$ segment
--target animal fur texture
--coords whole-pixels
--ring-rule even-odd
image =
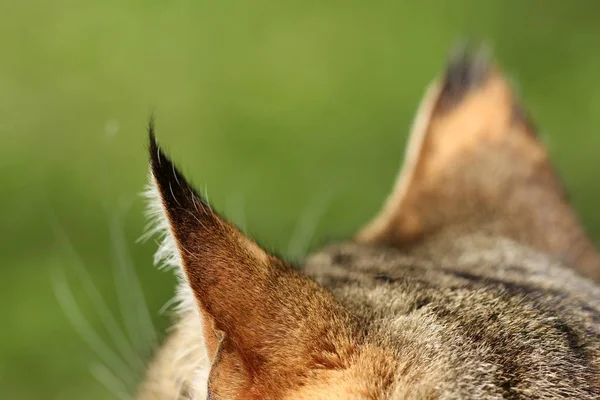
[[[148,193],[158,235],[163,235],[156,261],[175,270],[180,278],[177,297],[180,305],[168,338],[157,352],[138,395],[141,400],[184,399],[232,400],[237,399],[600,399],[600,258],[568,202],[564,190],[533,127],[499,69],[479,52],[465,52],[455,55],[440,78],[430,86],[419,109],[398,181],[381,212],[351,240],[326,246],[308,257],[298,270],[270,254],[211,209],[161,150],[150,127],[151,184]]]

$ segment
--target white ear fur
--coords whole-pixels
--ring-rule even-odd
[[[182,260],[174,240],[168,220],[165,213],[162,200],[153,175],[149,173],[149,182],[143,193],[147,203],[146,213],[148,220],[146,231],[140,240],[146,240],[152,237],[156,238],[158,242],[158,248],[154,256],[154,265],[161,269],[169,270],[173,271],[180,283],[176,295],[176,311],[185,313],[193,311],[199,315],[197,310],[194,296],[187,282],[186,276],[183,272],[182,265]]]
[[[204,399],[207,395],[207,383],[210,370],[210,361],[208,357],[203,335],[203,322],[196,303],[195,297],[188,283],[182,268],[182,260],[171,231],[170,225],[166,216],[161,197],[154,176],[150,172],[149,182],[143,193],[147,206],[148,225],[144,234],[140,239],[146,240],[152,237],[157,238],[158,248],[154,256],[154,264],[160,269],[172,270],[177,277],[178,282],[173,299],[168,302],[173,304],[176,321],[172,329],[178,330],[177,336],[184,339],[175,341],[181,346],[174,345],[172,357],[168,358],[173,365],[158,366],[175,370],[175,375],[182,385],[193,391],[193,399]]]

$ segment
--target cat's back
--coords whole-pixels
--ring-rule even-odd
[[[305,272],[329,289],[364,325],[366,330],[379,332],[379,344],[411,361],[406,368],[414,370],[409,376],[424,378],[423,388],[432,388],[443,397],[489,397],[508,398],[523,395],[535,397],[538,392],[547,397],[598,398],[597,373],[600,363],[600,291],[595,283],[578,275],[555,259],[506,239],[481,236],[456,237],[449,235],[403,250],[349,243],[328,246],[307,260]]]

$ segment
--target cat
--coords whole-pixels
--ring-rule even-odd
[[[215,211],[186,180],[157,143],[153,125],[149,127],[151,179],[148,195],[157,233],[163,237],[156,259],[174,268],[180,279],[177,295],[180,305],[169,336],[155,355],[138,394],[140,400],[185,399],[233,400],[370,399],[600,399],[600,268],[600,258],[573,209],[535,129],[497,65],[484,52],[471,50],[456,54],[426,92],[415,119],[402,168],[392,192],[379,214],[350,240],[328,245],[308,257],[298,269],[269,253]]]

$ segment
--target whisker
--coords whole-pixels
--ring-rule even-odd
[[[60,306],[72,325],[83,339],[90,347],[99,359],[118,376],[122,377],[124,384],[130,392],[134,392],[136,379],[132,371],[126,363],[118,356],[113,351],[91,327],[85,319],[77,306],[63,271],[55,270],[52,280],[53,289]]]
[[[245,198],[242,192],[237,195],[228,196],[226,203],[226,214],[229,218],[232,221],[238,226],[241,231],[245,232],[247,225],[245,209]]]
[[[56,220],[54,218],[53,225],[55,234],[61,246],[66,252],[73,270],[75,271],[87,295],[90,299],[104,327],[120,353],[125,357],[132,371],[145,369],[144,364],[123,332],[90,276],[83,262],[66,235]]]
[[[310,244],[318,227],[319,222],[323,217],[334,199],[333,193],[327,195],[323,195],[306,208],[299,219],[289,241],[287,256],[294,260],[304,257],[309,249]]]
[[[90,374],[112,394],[115,398],[123,400],[133,400],[133,396],[128,392],[126,388],[120,380],[104,365],[100,363],[90,365]]]
[[[121,223],[117,214],[112,215],[110,227],[110,234],[114,260],[113,264],[115,283],[123,316],[127,326],[127,322],[130,321],[129,331],[131,340],[139,352],[148,352],[153,348],[157,341],[155,330],[141,286],[140,282],[130,257],[126,244],[126,240]]]

